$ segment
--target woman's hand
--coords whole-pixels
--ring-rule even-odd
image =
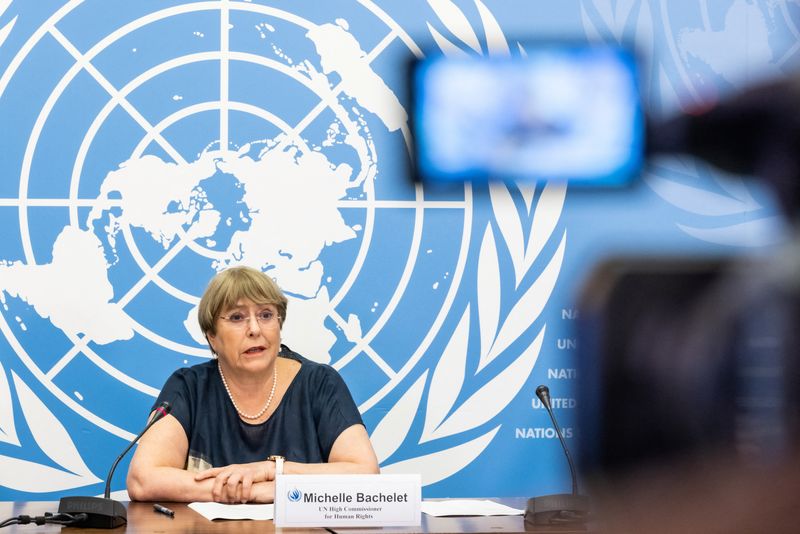
[[[269,481],[267,482],[262,482],[254,484],[251,493],[251,502],[260,503],[273,503],[275,495],[275,481]]]
[[[212,494],[214,501],[226,503],[243,503],[255,500],[254,485],[275,478],[269,476],[272,462],[255,462],[244,464],[232,464],[224,467],[212,468],[195,474],[195,481],[200,481],[212,478],[214,479]]]

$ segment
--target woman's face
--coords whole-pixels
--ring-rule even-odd
[[[216,334],[208,334],[209,343],[214,351],[227,368],[257,372],[266,369],[276,358],[280,348],[280,323],[276,306],[269,304],[259,305],[248,299],[240,299],[235,306],[222,312],[216,319]]]

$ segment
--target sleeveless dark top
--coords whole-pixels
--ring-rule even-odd
[[[187,435],[189,446],[186,468],[193,471],[239,463],[261,461],[274,454],[284,456],[289,461],[308,463],[321,463],[327,461],[334,442],[345,429],[356,424],[363,424],[360,414],[342,378],[332,367],[311,361],[283,346],[279,357],[291,358],[301,363],[301,367],[275,411],[266,422],[255,424],[247,423],[239,417],[222,384],[216,360],[177,370],[168,379],[153,407],[166,400],[172,407],[171,414],[179,421]]]

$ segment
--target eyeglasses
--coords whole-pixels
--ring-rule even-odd
[[[280,322],[280,316],[274,312],[269,310],[263,310],[255,314],[257,321],[262,327],[271,328],[279,327]],[[227,321],[234,326],[239,327],[244,327],[249,321],[252,315],[236,311],[238,312],[233,312],[227,316],[219,316],[220,318]]]

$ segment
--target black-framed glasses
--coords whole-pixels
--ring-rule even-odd
[[[279,326],[280,322],[280,316],[272,310],[263,310],[256,313],[255,316],[260,326],[267,328],[274,328]],[[226,316],[219,316],[219,318],[225,320],[234,326],[243,327],[248,323],[251,317],[251,314],[239,311],[235,311]]]

